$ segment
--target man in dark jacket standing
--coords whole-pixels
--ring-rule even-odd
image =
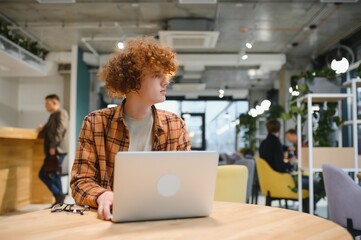
[[[51,114],[46,124],[38,126],[39,133],[39,137],[44,139],[44,153],[47,157],[50,156],[57,155],[59,160],[58,161],[58,165],[61,167],[63,161],[67,153],[68,149],[68,114],[65,109],[60,109],[60,102],[59,98],[56,94],[52,94],[45,97],[45,106],[47,111]],[[62,204],[64,200],[65,196],[62,191],[61,177],[61,173],[57,171],[55,172],[46,172],[43,164],[39,172],[39,178],[42,180],[52,193],[55,199],[55,204]]]

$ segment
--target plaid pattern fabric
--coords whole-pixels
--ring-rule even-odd
[[[128,129],[123,118],[123,114],[124,100],[122,105],[117,107],[98,110],[91,113],[85,117],[79,134],[78,143],[75,159],[71,174],[71,181],[70,183],[73,196],[77,204],[85,204],[93,207],[97,207],[97,197],[106,191],[113,189],[113,178],[114,160],[115,156],[118,151],[128,151],[130,138]],[[154,118],[152,145],[152,151],[189,151],[191,147],[187,130],[184,121],[175,114],[161,110],[157,110],[153,105],[152,110]]]

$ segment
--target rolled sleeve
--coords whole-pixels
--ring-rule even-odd
[[[93,207],[97,207],[97,200],[98,196],[105,192],[111,190],[101,187],[98,183],[100,179],[99,170],[99,165],[94,139],[92,128],[92,125],[88,117],[86,117],[83,122],[83,124],[79,136],[78,141],[78,145],[75,159],[71,174],[71,181],[70,183],[72,191],[72,195],[74,198],[76,203],[82,204],[86,204]]]

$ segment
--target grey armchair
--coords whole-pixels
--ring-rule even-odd
[[[354,236],[361,235],[361,187],[357,184],[340,168],[330,164],[322,164],[323,171],[324,181],[326,193],[328,204],[328,209],[329,219],[338,224],[344,227]]]
[[[240,155],[236,153],[232,154],[233,155],[223,154],[222,157],[224,158],[226,166],[227,165],[243,165],[247,167],[248,171],[247,189],[246,196],[246,202],[248,203],[251,196],[253,185],[255,173],[255,168],[256,168],[254,159],[249,157],[243,157]]]

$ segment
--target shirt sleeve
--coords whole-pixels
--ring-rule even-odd
[[[50,128],[48,131],[50,143],[50,147],[56,149],[60,144],[60,143],[64,137],[66,130],[67,132],[68,124],[68,114],[64,111],[60,111],[54,114],[56,114],[54,118],[54,123],[53,124],[49,124],[48,128]]]
[[[191,149],[191,145],[189,136],[185,123],[181,118],[180,120],[180,134],[178,139],[178,143],[177,150],[180,151],[190,151]]]
[[[72,191],[72,195],[76,203],[81,204],[86,204],[92,207],[97,207],[97,200],[98,196],[105,192],[111,190],[101,187],[98,182],[98,179],[100,179],[99,170],[99,163],[97,155],[96,150],[93,131],[91,122],[88,116],[84,120],[79,134],[77,151],[71,174],[71,180],[70,184]]]

